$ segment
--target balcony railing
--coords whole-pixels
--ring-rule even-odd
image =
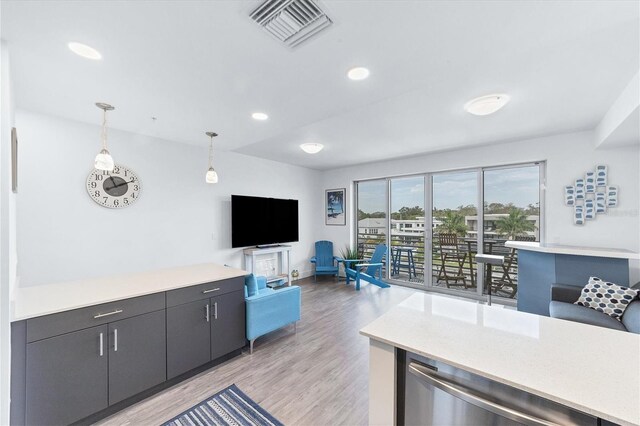
[[[448,256],[444,259],[435,237],[431,254],[432,264],[432,281],[434,286],[472,292],[477,292],[477,265],[475,261],[475,256],[477,249],[476,236],[469,235],[465,238],[459,238],[458,251],[459,257]],[[424,238],[423,234],[397,233],[392,232],[389,267],[391,268],[390,275],[392,279],[420,285],[425,285],[425,249]],[[511,298],[516,298],[517,292],[517,254],[509,248],[504,246],[505,239],[492,239],[490,243],[485,243],[485,252],[505,256],[505,266],[495,266],[485,276],[485,291],[490,282],[493,293],[499,296]],[[386,235],[382,233],[374,234],[358,233],[358,247],[359,257],[367,259],[372,255],[377,244],[386,243]]]

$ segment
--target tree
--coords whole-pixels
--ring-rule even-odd
[[[395,220],[414,220],[418,217],[424,217],[425,215],[424,210],[420,206],[410,207],[403,206],[396,212],[391,213],[391,218]]]
[[[443,223],[437,227],[437,231],[440,232],[454,233],[460,236],[464,236],[467,231],[467,226],[465,223],[465,217],[461,214],[457,212],[449,210],[444,211],[444,216],[437,218]]]
[[[523,209],[512,208],[507,217],[500,218],[496,223],[496,230],[502,235],[506,235],[509,239],[513,239],[516,235],[525,235],[527,231],[535,231],[535,224],[527,219],[527,214]]]

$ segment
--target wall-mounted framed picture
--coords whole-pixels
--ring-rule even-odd
[[[330,189],[325,191],[325,225],[333,225],[346,226],[346,188],[340,188],[338,189]]]
[[[18,184],[18,144],[17,131],[14,126],[11,130],[11,162],[12,184],[12,191],[17,194]]]

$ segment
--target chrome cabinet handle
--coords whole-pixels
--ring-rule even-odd
[[[215,288],[213,289],[205,290],[201,293],[205,294],[213,292],[218,291],[221,289],[219,288]]]
[[[455,384],[436,374],[427,368],[415,362],[409,362],[409,371],[429,384],[471,404],[491,412],[521,423],[534,426],[560,426],[556,423],[538,418],[511,408],[507,407],[470,393],[463,389],[456,387]]]
[[[108,316],[113,315],[120,313],[124,312],[123,311],[122,309],[117,309],[111,312],[99,314],[96,315],[92,318],[96,319]]]
[[[205,309],[205,318],[207,322],[210,322],[210,307],[209,303],[207,303]]]
[[[218,307],[217,302],[214,302],[214,319],[218,320]]]
[[[104,342],[103,337],[104,339],[104,333],[100,332],[102,333],[99,333],[99,354],[101,358],[104,354]]]
[[[117,351],[118,351],[118,330],[116,329],[114,329],[114,352]]]

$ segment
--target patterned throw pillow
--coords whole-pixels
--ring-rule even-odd
[[[604,313],[618,320],[619,321],[628,305],[639,295],[638,291],[627,287],[620,286],[616,284],[604,281],[596,277],[590,277],[588,284],[583,288],[579,299],[574,304],[584,306]]]

